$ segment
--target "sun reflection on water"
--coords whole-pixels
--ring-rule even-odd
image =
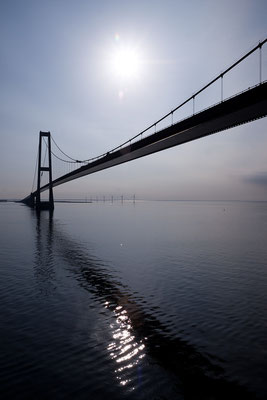
[[[119,305],[113,311],[115,315],[115,323],[110,324],[113,339],[107,348],[111,358],[116,362],[115,374],[121,386],[126,386],[130,389],[134,390],[133,376],[134,376],[133,370],[145,356],[145,348],[144,339],[137,339],[133,332],[132,322],[127,311],[123,307]],[[140,380],[140,372],[139,369],[136,373],[137,380]],[[110,308],[109,302],[105,302],[105,307]]]

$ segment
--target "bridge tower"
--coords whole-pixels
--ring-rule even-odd
[[[51,148],[51,137],[50,132],[44,132],[40,131],[39,136],[39,141],[38,164],[38,174],[37,181],[36,204],[36,210],[46,209],[53,210],[54,208],[53,188],[52,185],[52,171]],[[49,201],[41,201],[41,194],[40,190],[41,184],[41,175],[46,171],[49,175]],[[42,150],[43,138],[47,138],[47,142],[48,162],[48,166],[42,166]]]

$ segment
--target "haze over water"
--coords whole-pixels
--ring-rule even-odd
[[[1,333],[0,372],[2,398],[79,399],[215,399],[238,398],[265,399],[267,395],[266,374],[267,332],[267,245],[267,202],[145,202],[137,201],[120,203],[56,204],[53,216],[44,211],[39,215],[25,206],[13,203],[0,203],[1,237],[0,259],[1,269],[0,293]]]

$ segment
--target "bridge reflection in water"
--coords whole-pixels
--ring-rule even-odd
[[[113,371],[120,385],[126,389],[134,392],[142,390],[143,380],[144,369],[158,369],[156,376],[160,377],[160,372],[169,379],[175,387],[177,398],[202,399],[219,399],[234,398],[251,399],[255,397],[238,383],[231,380],[227,377],[220,360],[202,353],[184,339],[170,334],[167,327],[152,314],[148,312],[149,306],[142,296],[138,297],[125,285],[117,280],[112,274],[112,270],[100,260],[93,256],[86,248],[63,232],[60,226],[54,218],[52,212],[44,211],[31,214],[36,222],[36,238],[37,256],[35,262],[36,279],[42,290],[52,285],[55,272],[51,266],[53,259],[61,259],[64,265],[68,265],[67,270],[83,290],[88,291],[102,308],[104,312],[110,311],[113,322],[107,327],[110,331],[108,336],[112,338],[109,342],[102,343],[110,359],[114,362]],[[158,384],[152,380],[150,386]],[[146,375],[146,385],[149,379]],[[165,382],[167,387],[170,382]]]

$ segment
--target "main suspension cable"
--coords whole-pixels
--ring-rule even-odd
[[[53,154],[53,156],[57,158],[59,160],[65,162],[69,164],[76,164],[76,161],[63,160],[63,158],[58,157],[51,149],[51,154]]]
[[[62,151],[60,149],[57,145],[52,137],[52,134],[51,137],[53,141],[59,150],[68,157],[72,159],[73,160],[75,161],[71,161],[63,159],[58,156],[51,150],[51,154],[56,158],[61,161],[67,163],[74,163],[72,164],[79,162],[81,162],[76,160],[75,160],[68,156]],[[46,149],[48,149],[48,143],[45,142],[46,145]]]
[[[73,164],[77,162],[75,161],[73,161],[65,160],[59,157],[51,150],[51,154],[56,158],[61,161],[67,163],[72,163]]]
[[[51,136],[52,140],[55,145],[61,153],[65,155],[65,156],[71,160],[76,163],[82,163],[83,161],[78,160],[71,157],[64,152],[57,144],[54,139],[52,135]],[[62,159],[61,161],[63,161]]]

